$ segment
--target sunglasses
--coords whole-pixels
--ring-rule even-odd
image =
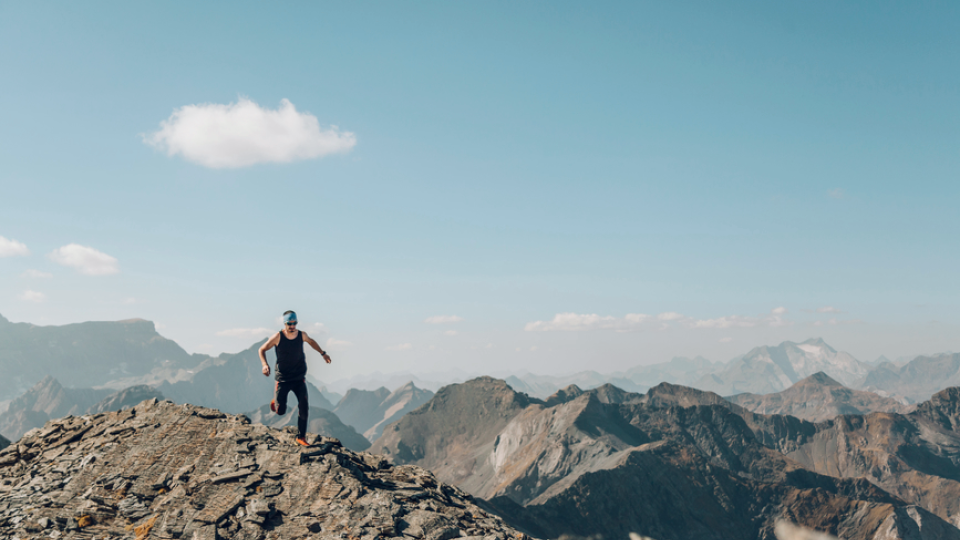
[[[295,321],[291,322],[287,322],[286,325],[289,326],[296,326],[297,324],[297,322]]]

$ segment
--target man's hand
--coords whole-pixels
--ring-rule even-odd
[[[269,376],[271,371],[269,365],[264,365],[262,369],[262,372],[264,376]]]
[[[329,355],[325,352],[322,355],[322,356],[327,364],[330,364],[332,361]]]

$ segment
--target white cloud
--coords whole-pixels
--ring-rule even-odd
[[[821,327],[826,324],[833,325],[838,325],[857,324],[863,322],[863,321],[859,319],[843,320],[839,320],[835,318],[832,318],[826,321],[814,321],[811,325],[815,327]]]
[[[628,314],[622,319],[611,316],[600,316],[596,314],[578,314],[570,312],[556,314],[551,321],[537,321],[529,323],[525,326],[525,331],[580,331],[604,329],[609,329],[621,331],[626,331],[632,328],[637,328],[654,318],[643,314]]]
[[[326,347],[332,349],[342,349],[347,347],[352,346],[352,343],[347,341],[339,340],[333,338],[329,338],[326,343]]]
[[[620,332],[640,331],[646,328],[661,330],[670,329],[672,323],[693,329],[712,329],[749,328],[761,326],[777,327],[792,325],[781,316],[787,312],[786,308],[779,307],[772,310],[770,314],[756,317],[733,315],[709,319],[697,319],[674,312],[665,312],[655,316],[640,314],[628,314],[621,318],[596,314],[558,313],[549,321],[535,321],[525,325],[525,331],[569,331],[612,330]]]
[[[274,333],[276,331],[261,327],[259,328],[237,328],[224,330],[216,332],[216,335],[222,337],[239,337],[256,339],[266,337]]]
[[[844,312],[832,306],[824,306],[826,307],[817,308],[816,311],[818,313],[835,314],[839,314]]]
[[[37,270],[29,269],[22,273],[20,277],[29,278],[51,278],[54,276],[50,273],[42,272]]]
[[[25,244],[0,236],[0,257],[25,256],[31,254]]]
[[[443,324],[463,322],[464,318],[454,315],[440,315],[438,316],[432,316],[425,319],[424,322],[430,324]]]
[[[44,293],[39,292],[30,290],[25,290],[19,297],[21,300],[38,303],[45,301],[46,297]]]
[[[532,352],[537,351],[538,349],[538,347],[536,346],[531,346],[529,350]]]
[[[88,275],[105,275],[114,274],[119,272],[117,259],[92,248],[75,244],[69,244],[53,251],[47,256],[53,261],[61,265],[77,269],[80,273]]]
[[[719,338],[719,343],[729,343],[733,341],[733,338],[729,337],[724,337],[720,339]]]
[[[405,343],[386,347],[385,350],[390,351],[400,351],[411,350],[414,346],[410,343]]]
[[[827,191],[828,197],[835,199],[842,199],[845,195],[845,191],[841,188],[834,188],[836,189],[831,189]]]
[[[350,132],[341,132],[337,126],[322,129],[315,115],[298,112],[293,104],[286,99],[281,100],[279,108],[275,110],[265,109],[247,98],[240,98],[237,103],[189,105],[176,109],[170,117],[162,122],[159,130],[143,137],[146,143],[166,152],[170,156],[181,155],[187,160],[209,168],[239,168],[261,163],[282,163],[322,157],[331,154],[347,152],[356,145],[356,136]]]
[[[449,330],[444,332],[444,334],[448,336],[454,336],[458,335],[458,332],[455,330]]]

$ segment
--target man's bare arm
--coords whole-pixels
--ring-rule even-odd
[[[262,373],[266,376],[270,376],[270,368],[265,355],[266,351],[277,346],[279,342],[280,332],[277,332],[259,348],[259,355],[262,365]]]
[[[323,357],[326,363],[331,364],[332,360],[326,352],[322,350],[317,342],[308,336],[305,332],[301,331],[303,338],[304,342],[311,346],[315,350]]]

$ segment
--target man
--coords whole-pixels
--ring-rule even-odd
[[[321,354],[327,364],[331,364],[331,358],[317,343],[304,332],[297,330],[297,314],[292,311],[286,311],[283,315],[284,328],[266,341],[259,349],[259,357],[263,366],[262,373],[268,377],[271,371],[265,355],[267,350],[276,347],[276,379],[274,399],[270,403],[271,410],[278,415],[285,415],[288,393],[293,390],[298,402],[298,431],[296,443],[302,446],[310,446],[306,439],[306,433],[309,409],[305,377],[307,369],[303,345],[305,342]]]

